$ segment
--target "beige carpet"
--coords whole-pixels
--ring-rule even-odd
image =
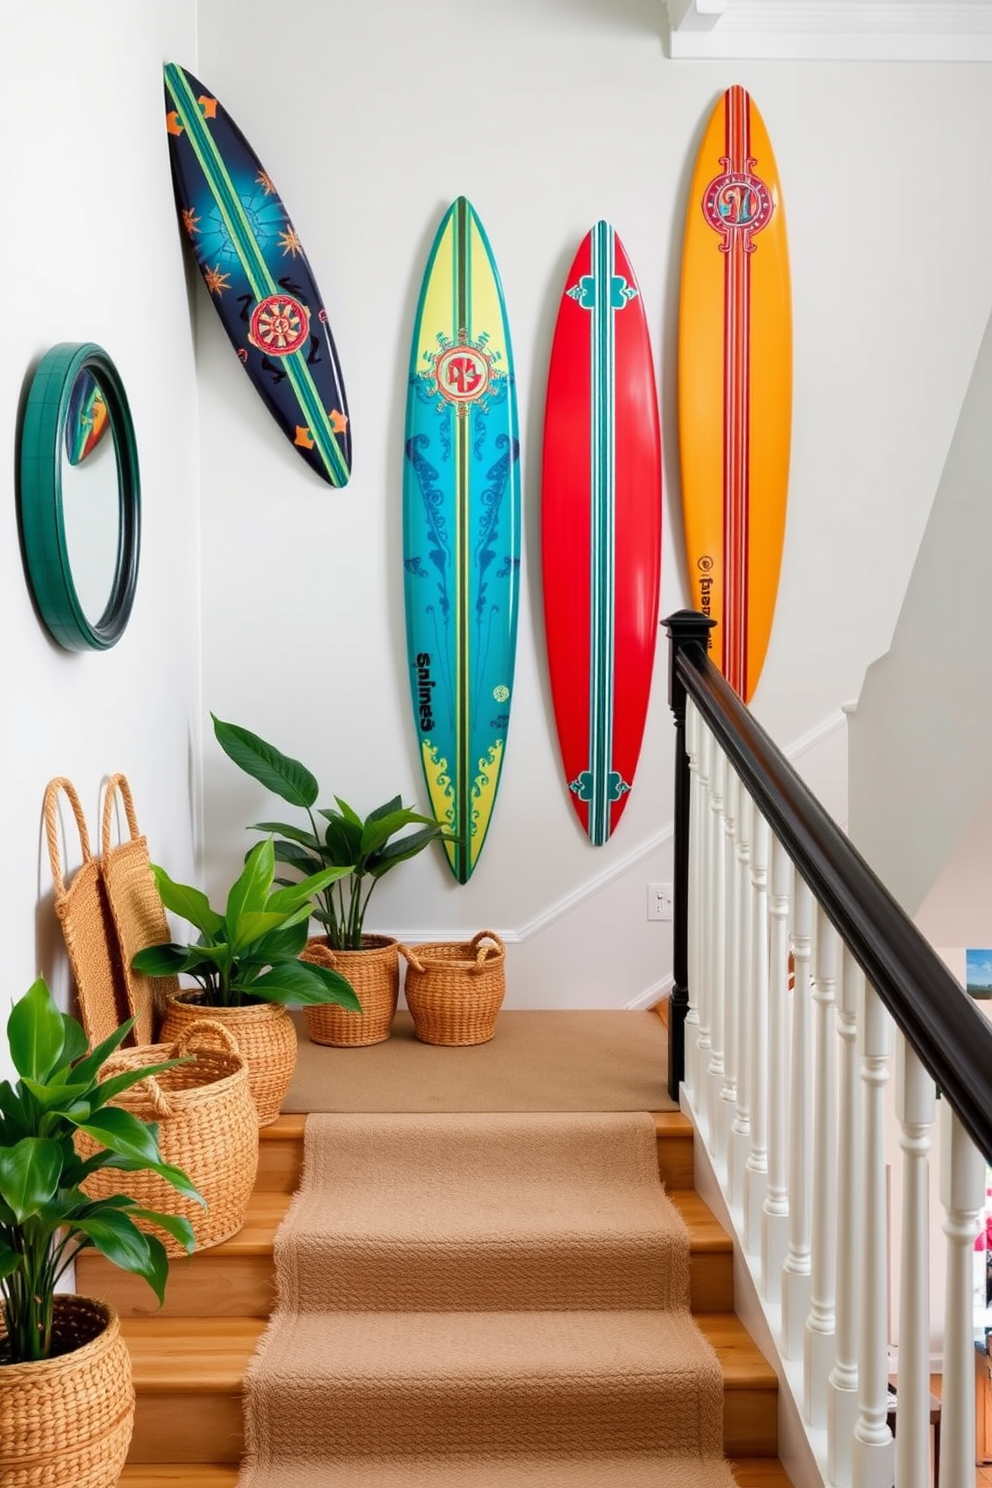
[[[578,1488],[730,1488],[734,1480],[722,1457],[722,1384],[719,1364],[688,1312],[688,1235],[658,1181],[654,1125],[647,1113],[316,1114],[307,1121],[303,1183],[275,1240],[279,1303],[247,1376],[245,1404],[247,1454],[239,1488]]]
[[[302,1013],[293,1014],[300,1034],[299,1056],[293,1082],[281,1109],[285,1112],[634,1111],[676,1110],[667,1093],[667,1030],[655,1013],[644,1011],[501,1011],[492,1042],[464,1048],[441,1048],[417,1042],[408,1011],[398,1011],[390,1040],[363,1048],[333,1048],[312,1043],[307,1037]]]

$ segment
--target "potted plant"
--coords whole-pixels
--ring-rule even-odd
[[[165,908],[188,921],[200,932],[196,941],[187,944],[167,943],[145,947],[132,960],[133,968],[154,978],[189,975],[199,986],[168,997],[161,1038],[166,1042],[178,1040],[189,1023],[202,1017],[204,1007],[229,1026],[249,1067],[249,1083],[262,1126],[276,1119],[295,1067],[298,1039],[286,1005],[315,1005],[333,1003],[359,1012],[361,1004],[349,982],[336,969],[299,960],[306,943],[311,898],[348,870],[332,865],[294,884],[274,888],[276,855],[270,838],[252,847],[241,874],[231,887],[223,914],[213,909],[202,890],[174,882],[163,868],[152,864],[152,872]]]
[[[148,1067],[101,1080],[101,1067],[132,1029],[133,1018],[90,1052],[82,1025],[58,1009],[43,978],[39,978],[13,1007],[6,1027],[17,1081],[0,1081],[0,1479],[14,1463],[16,1482],[42,1482],[53,1488],[112,1488],[122,1469],[132,1433],[134,1400],[129,1356],[112,1306],[56,1289],[78,1252],[93,1247],[118,1266],[146,1278],[161,1303],[170,1264],[162,1241],[138,1227],[136,1219],[152,1223],[189,1251],[194,1247],[193,1231],[187,1219],[152,1211],[119,1193],[92,1199],[81,1186],[98,1169],[152,1170],[187,1198],[203,1202],[185,1173],[161,1160],[154,1127],[109,1102],[146,1075]],[[76,1150],[77,1132],[92,1139],[88,1157]],[[172,1067],[171,1060],[152,1067],[154,1074]]]
[[[365,933],[364,925],[372,891],[385,874],[422,852],[431,842],[457,840],[443,823],[403,805],[399,795],[375,808],[364,818],[339,796],[334,807],[314,809],[320,790],[315,776],[302,764],[247,729],[221,720],[211,713],[215,735],[222,749],[240,768],[286,802],[305,811],[310,827],[278,822],[255,823],[254,829],[273,834],[277,861],[307,876],[331,867],[339,870],[334,879],[312,895],[311,913],[324,932],[308,940],[304,955],[307,961],[343,971],[360,992],[363,1014],[361,1019],[333,1007],[307,1008],[305,1015],[308,1032],[316,1042],[347,1046],[379,1042],[388,1037],[398,997],[399,961],[396,941],[390,937]]]

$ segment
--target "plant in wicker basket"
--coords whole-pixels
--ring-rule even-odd
[[[254,829],[274,834],[276,861],[308,876],[332,866],[340,870],[333,881],[312,895],[311,913],[324,932],[310,939],[303,954],[307,962],[341,970],[360,989],[363,1017],[359,1019],[330,1006],[305,1010],[309,1036],[321,1044],[352,1045],[376,1043],[388,1037],[398,995],[399,963],[396,942],[389,937],[365,934],[364,925],[372,891],[385,874],[424,851],[434,841],[458,841],[443,823],[403,805],[399,795],[372,810],[364,819],[342,797],[335,797],[336,807],[314,809],[320,789],[316,778],[304,765],[250,731],[212,716],[216,738],[227,755],[244,771],[282,799],[306,812],[309,828],[281,822],[256,822]]]
[[[162,1242],[138,1229],[134,1219],[150,1220],[191,1251],[193,1233],[187,1219],[145,1210],[120,1193],[91,1201],[80,1188],[90,1173],[105,1168],[153,1171],[186,1198],[201,1198],[184,1171],[161,1160],[155,1126],[109,1104],[115,1096],[148,1075],[171,1069],[171,1061],[100,1080],[101,1067],[130,1031],[131,1019],[91,1052],[79,1022],[59,1011],[41,977],[14,1006],[6,1027],[18,1082],[0,1081],[0,1294],[4,1335],[0,1347],[0,1363],[47,1359],[57,1341],[53,1337],[52,1312],[57,1283],[78,1252],[91,1246],[122,1268],[144,1277],[162,1301],[169,1264]],[[78,1131],[93,1139],[98,1149],[84,1161],[73,1143]]]
[[[271,839],[252,848],[241,874],[230,889],[223,915],[212,908],[204,892],[173,881],[161,866],[151,866],[165,908],[189,921],[200,933],[195,942],[157,944],[146,947],[131,959],[134,969],[152,977],[190,976],[200,989],[169,998],[161,1037],[167,1041],[177,1039],[188,1021],[201,1016],[205,1006],[229,1022],[249,1067],[249,1082],[262,1125],[274,1119],[295,1067],[296,1033],[286,1011],[286,1004],[320,1005],[331,1003],[359,1011],[360,1003],[350,983],[333,967],[307,964],[299,959],[306,942],[311,899],[347,870],[330,866],[298,883],[273,888],[276,857]]]

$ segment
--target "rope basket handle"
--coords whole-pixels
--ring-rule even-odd
[[[496,933],[490,930],[480,930],[472,939],[469,944],[471,949],[476,953],[476,969],[482,970],[487,959],[492,955],[501,956],[505,954],[504,942]],[[482,945],[485,940],[491,941],[495,945]]]
[[[414,953],[412,949],[404,944],[400,943],[397,947],[398,953],[403,956],[409,965],[419,972],[424,972],[425,968],[423,964]]]
[[[119,792],[124,805],[126,819],[131,839],[134,840],[140,836],[130,785],[125,776],[120,773],[115,773],[109,779],[104,796],[102,818],[101,843],[102,855],[107,856],[111,849],[111,828],[115,796]]]
[[[156,1119],[170,1120],[174,1114],[173,1108],[167,1096],[154,1076],[147,1076],[130,1088],[135,1090],[144,1089],[149,1095]],[[102,1067],[101,1073],[105,1079],[133,1069],[141,1063],[133,1052],[122,1051],[107,1060]]]
[[[54,777],[46,788],[44,800],[44,819],[53,880],[58,898],[63,898],[66,892],[59,848],[59,827],[58,794],[61,789],[68,799],[78,827],[84,865],[92,860],[88,831],[80,800],[73,784],[66,777]]]
[[[190,1023],[184,1028],[175,1041],[176,1056],[183,1057],[194,1051],[192,1042],[196,1039],[196,1047],[206,1050],[208,1044],[204,1042],[204,1034],[208,1039],[212,1036],[218,1040],[224,1052],[242,1059],[240,1047],[236,1038],[218,1019],[202,1018]]]

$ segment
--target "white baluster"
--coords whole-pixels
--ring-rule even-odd
[[[729,1159],[730,1196],[732,1204],[743,1204],[745,1181],[744,1174],[750,1146],[750,1110],[751,1044],[754,1025],[752,943],[753,921],[750,863],[753,809],[751,797],[741,784],[737,815],[737,866],[738,886],[737,971],[736,978],[738,990],[735,1046],[737,1051],[735,1060],[737,1096],[731,1131]]]
[[[861,1276],[860,1259],[862,1220],[861,1105],[858,1075],[858,1011],[864,995],[864,975],[849,951],[843,950],[837,1025],[840,1042],[837,1237],[837,1312],[836,1355],[828,1386],[828,1478],[838,1488],[850,1488],[853,1480],[852,1446],[858,1411],[858,1337],[860,1321]]]
[[[804,1386],[806,1416],[812,1426],[826,1426],[828,1381],[835,1358],[835,1318],[837,1182],[837,1110],[835,1006],[839,938],[822,908],[817,905],[815,971],[813,1001],[815,1017],[815,1053],[812,1190],[811,1304],[805,1327]]]
[[[812,1032],[810,978],[812,918],[812,897],[807,886],[797,873],[794,900],[794,922],[791,942],[794,968],[789,1126],[791,1134],[789,1170],[789,1247],[783,1269],[782,1319],[783,1351],[787,1358],[801,1358],[804,1352],[805,1325],[811,1302],[811,1229],[812,1225],[811,1178],[813,1125]]]
[[[768,902],[769,928],[769,1081],[767,1186],[762,1215],[762,1272],[764,1293],[770,1302],[779,1303],[782,1293],[782,1276],[788,1241],[789,1211],[788,1169],[789,1153],[788,1062],[789,1020],[788,971],[788,917],[792,867],[784,848],[777,837],[772,837],[771,890]]]
[[[753,812],[751,853],[752,913],[751,941],[752,971],[750,987],[751,1025],[749,1038],[750,1144],[744,1177],[745,1249],[750,1254],[758,1254],[761,1248],[762,1210],[768,1186],[768,1054],[769,978],[768,865],[770,834],[765,818],[755,808]]]
[[[858,1368],[859,1408],[852,1454],[854,1488],[892,1488],[894,1467],[893,1439],[887,1422],[888,1364],[887,1339],[888,1309],[888,1251],[884,1089],[889,1076],[888,1062],[892,1049],[892,1021],[872,985],[865,983],[864,1042],[862,1076],[864,1128],[862,1285],[862,1318]]]
[[[729,1190],[729,1155],[730,1133],[737,1100],[737,1047],[740,989],[739,982],[740,908],[740,880],[737,868],[737,815],[740,793],[738,776],[728,763],[726,770],[724,809],[724,835],[726,910],[724,978],[724,1061],[723,1082],[720,1090],[719,1149],[726,1157]]]
[[[726,757],[714,740],[714,756],[711,777],[711,891],[710,895],[711,929],[711,976],[709,988],[710,1041],[708,1110],[710,1114],[709,1148],[720,1170],[724,1153],[721,1119],[721,1097],[724,1081],[724,1058],[726,939],[726,855],[724,845],[724,806],[726,775]]]
[[[976,1433],[974,1383],[973,1248],[984,1198],[985,1164],[954,1112],[943,1099],[940,1120],[941,1154],[940,1198],[945,1210],[943,1230],[947,1240],[945,1291],[945,1323],[942,1390],[941,1463],[940,1480],[944,1488],[973,1483]]]
[[[688,697],[686,705],[686,751],[689,763],[689,838],[687,948],[687,1009],[684,1027],[684,1083],[688,1095],[694,1106],[698,1087],[697,1045],[699,1026],[698,998],[701,975],[701,955],[700,938],[703,933],[702,906],[700,887],[700,834],[699,825],[702,808],[700,777],[700,720],[694,703]]]
[[[711,1048],[711,1018],[713,966],[713,912],[712,827],[713,817],[711,794],[713,759],[715,747],[711,732],[700,719],[699,794],[700,804],[698,828],[699,867],[698,871],[699,925],[698,1028],[695,1071],[695,1099],[700,1131],[704,1141],[708,1140],[710,1123],[709,1082],[709,1063]]]
[[[929,1171],[930,1131],[934,1119],[935,1089],[933,1081],[902,1034],[896,1033],[896,1113],[900,1126],[900,1144],[903,1154],[902,1178],[903,1184],[901,1228],[898,1374],[897,1381],[896,1482],[902,1488],[929,1488],[929,1352]]]

